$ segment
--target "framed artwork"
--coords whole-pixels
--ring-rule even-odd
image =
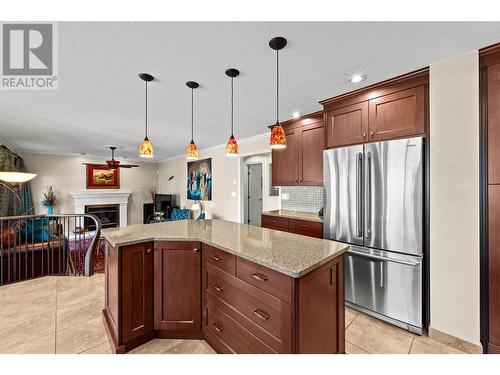
[[[212,163],[211,158],[189,162],[187,164],[187,199],[196,200],[212,200]]]
[[[109,169],[107,166],[87,165],[86,168],[86,189],[120,189],[120,169],[118,168],[114,170]]]

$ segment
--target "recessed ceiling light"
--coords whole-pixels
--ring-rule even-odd
[[[358,83],[365,80],[366,79],[366,75],[360,74],[355,74],[350,78],[349,82],[354,83]]]
[[[300,117],[300,112],[296,112],[298,111],[294,112],[293,111],[292,116],[295,120],[296,119]]]

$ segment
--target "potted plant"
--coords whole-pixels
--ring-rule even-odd
[[[43,193],[44,198],[42,201],[43,206],[47,207],[47,210],[48,214],[53,214],[53,208],[56,204],[57,200],[55,193],[52,186],[47,186],[47,191]]]

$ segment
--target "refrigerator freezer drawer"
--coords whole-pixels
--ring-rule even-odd
[[[345,290],[346,300],[351,303],[380,315],[418,328],[422,326],[422,258],[417,256],[411,256],[352,246],[351,250],[345,255]]]

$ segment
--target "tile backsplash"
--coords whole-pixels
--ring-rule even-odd
[[[318,212],[323,207],[324,193],[324,188],[320,186],[283,186],[281,189],[281,209],[301,211],[312,212]],[[288,196],[288,199],[283,199],[284,197]]]

